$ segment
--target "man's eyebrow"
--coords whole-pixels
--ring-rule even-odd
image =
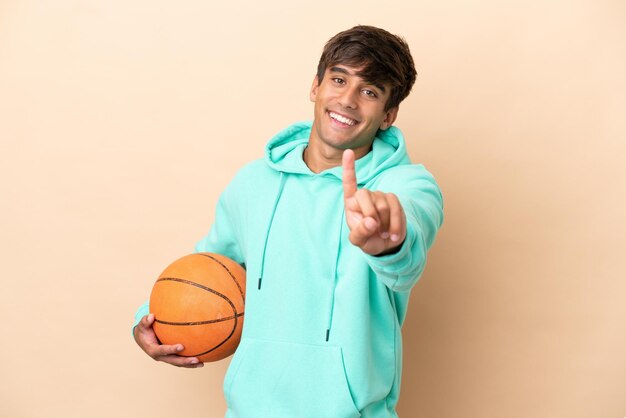
[[[341,67],[334,66],[330,68],[331,73],[332,72],[336,72],[345,74],[349,75],[353,75],[355,74],[351,73],[346,69],[342,67]]]
[[[332,66],[334,67],[330,67],[329,71],[331,72],[335,72],[344,74],[349,75],[359,75],[355,73],[352,73],[345,68],[344,67]],[[383,93],[385,93],[386,89],[383,85],[374,83],[369,83],[368,81],[368,84],[372,84],[373,85],[377,88]]]
[[[383,93],[385,93],[386,90],[384,86],[380,84],[374,84],[374,86],[378,88]]]

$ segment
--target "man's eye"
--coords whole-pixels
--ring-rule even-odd
[[[374,98],[378,97],[377,96],[377,95],[374,91],[365,89],[363,92],[366,96]]]
[[[343,84],[344,82],[344,80],[340,78],[332,78],[332,81],[336,83],[337,84]]]

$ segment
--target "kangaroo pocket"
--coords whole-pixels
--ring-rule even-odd
[[[322,346],[290,343],[244,338],[241,342],[236,356],[227,373],[224,384],[225,395],[228,405],[228,416],[240,418],[358,418],[360,414],[355,406],[348,387],[341,348],[336,346]]]

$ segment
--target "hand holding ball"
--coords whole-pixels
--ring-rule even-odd
[[[150,299],[150,310],[155,316],[153,327],[158,338],[162,344],[182,344],[185,349],[178,354],[182,356],[197,357],[202,362],[216,361],[233,354],[239,343],[243,324],[245,293],[245,270],[233,260],[221,255],[210,253],[197,253],[185,256],[170,264],[158,278],[153,288]]]

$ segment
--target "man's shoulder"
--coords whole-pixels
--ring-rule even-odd
[[[423,164],[407,162],[407,163],[398,164],[390,167],[380,172],[377,177],[377,180],[391,180],[395,181],[404,180],[408,180],[423,177],[433,177]]]
[[[237,172],[237,176],[253,176],[257,175],[262,174],[268,171],[271,171],[266,162],[264,158],[258,158],[243,165]]]
[[[433,186],[438,187],[434,177],[426,168],[423,164],[405,163],[407,164],[399,164],[382,171],[375,178],[372,185],[374,189],[390,192],[396,192],[402,190],[429,188]]]
[[[277,173],[269,167],[266,161],[262,158],[258,158],[247,163],[239,169],[230,183],[228,188],[234,188],[236,189],[244,187],[249,189],[253,188],[257,185],[265,183],[271,178],[277,175]]]

